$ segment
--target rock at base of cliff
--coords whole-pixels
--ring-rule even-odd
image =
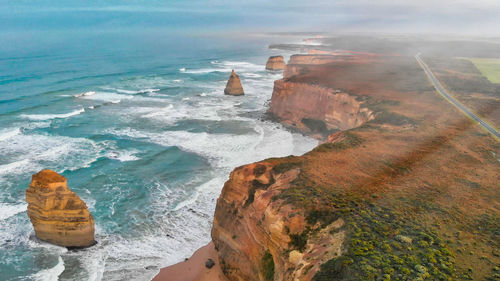
[[[236,71],[232,70],[231,76],[230,76],[223,94],[236,96],[243,95],[244,95],[244,93],[242,85],[239,76],[234,72]]]
[[[274,70],[272,71],[280,70],[284,70],[286,65],[284,61],[284,60],[283,56],[270,56],[266,64],[266,70]]]
[[[206,268],[211,269],[215,264],[215,262],[211,259],[209,258],[205,263]]]
[[[94,224],[94,220],[87,207],[84,201],[81,200],[78,195],[70,190],[67,185],[67,179],[51,170],[43,170],[32,176],[32,180],[26,192],[26,200],[28,204],[28,216],[33,225],[37,238],[44,241],[57,245],[70,248],[85,248],[96,244],[94,237],[95,228]]]

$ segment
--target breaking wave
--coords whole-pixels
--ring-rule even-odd
[[[55,119],[59,119],[66,118],[78,115],[86,111],[82,108],[68,113],[58,114],[22,114],[21,117],[27,119],[33,120],[40,121]]]

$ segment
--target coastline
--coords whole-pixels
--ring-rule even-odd
[[[206,245],[196,250],[190,258],[184,261],[161,269],[159,273],[155,277],[152,281],[229,281],[223,274],[213,242],[211,242]],[[214,263],[213,267],[209,269],[205,265],[208,259],[212,259]]]

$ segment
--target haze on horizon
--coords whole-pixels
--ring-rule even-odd
[[[275,1],[238,1],[216,0],[203,1],[199,0],[189,1],[151,1],[146,3],[142,1],[84,1],[14,1],[8,0],[0,2],[0,30],[39,29],[53,29],[69,27],[61,22],[85,22],[88,28],[111,29],[126,25],[142,28],[146,27],[157,28],[177,26],[188,29],[227,31],[280,31],[284,32],[301,31],[324,31],[328,32],[357,31],[433,33],[500,36],[500,1],[492,0],[473,1],[469,0],[411,0],[407,1],[385,0],[374,1],[366,0],[344,0],[330,1],[326,0],[292,1],[279,0]],[[141,17],[125,16],[98,16],[104,12],[109,12],[114,15],[119,14],[141,14]]]

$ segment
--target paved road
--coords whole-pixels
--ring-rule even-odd
[[[496,137],[496,138],[500,138],[500,132],[488,124],[480,118],[475,114],[473,113],[466,107],[454,98],[449,94],[447,92],[432,72],[425,62],[421,59],[420,54],[416,54],[415,58],[419,64],[424,70],[436,89],[444,98],[460,109],[463,113],[476,121],[484,128]]]

